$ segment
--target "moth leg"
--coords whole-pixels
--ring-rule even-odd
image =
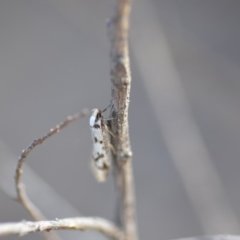
[[[114,147],[110,142],[109,144],[110,149],[111,148],[113,154],[116,156],[116,151]]]
[[[115,135],[112,133],[113,132],[108,129],[111,127],[111,121],[110,123],[109,118],[106,122],[105,127],[108,133],[114,138],[115,138]],[[106,119],[105,118],[105,120],[106,120]]]

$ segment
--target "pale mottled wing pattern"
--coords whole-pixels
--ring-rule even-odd
[[[91,160],[91,168],[96,179],[101,182],[105,181],[108,175],[109,170],[110,166],[109,145],[109,141],[108,137],[107,128],[105,125],[102,114],[101,110],[97,109],[93,109],[92,112],[89,123],[90,125],[92,138],[93,146]]]

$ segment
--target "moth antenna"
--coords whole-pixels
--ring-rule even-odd
[[[108,106],[103,110],[101,111],[102,113],[106,111],[111,105],[110,103],[109,106]]]

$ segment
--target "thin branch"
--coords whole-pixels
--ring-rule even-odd
[[[87,115],[88,111],[84,109],[81,113],[71,116],[69,116],[66,120],[59,124],[54,128],[51,129],[49,133],[42,137],[37,140],[34,140],[32,144],[25,150],[23,150],[21,155],[19,158],[17,167],[15,175],[15,181],[18,198],[18,200],[26,209],[32,217],[34,220],[38,220],[39,221],[45,219],[45,218],[29,199],[26,193],[24,186],[22,182],[22,167],[28,156],[33,149],[38,145],[42,144],[45,140],[49,138],[53,135],[57,133],[62,129],[67,126],[74,121],[79,119]]]
[[[24,186],[22,182],[22,167],[28,156],[33,149],[37,146],[41,144],[47,139],[51,137],[53,135],[57,133],[62,129],[67,126],[74,121],[79,119],[87,115],[88,114],[88,110],[84,109],[81,113],[71,116],[70,116],[64,121],[58,125],[54,128],[50,130],[51,131],[41,138],[37,139],[39,140],[34,140],[32,144],[25,150],[23,150],[21,155],[19,158],[15,174],[15,180],[17,195],[17,200],[21,203],[35,221],[45,220],[45,218],[38,208],[34,205],[28,197],[25,190]]]
[[[34,232],[41,232],[46,231],[48,232],[52,230],[79,230],[83,231],[84,230],[95,230],[100,232],[105,235],[111,239],[116,240],[124,240],[124,234],[114,225],[111,222],[101,218],[81,217],[79,218],[74,218],[58,219],[51,221],[41,221],[35,222],[25,221],[17,223],[6,223],[0,224],[0,236],[17,235],[22,236]]]
[[[120,195],[121,206],[119,208],[119,216],[123,211],[123,223],[126,235],[128,240],[138,240],[135,212],[135,198],[132,168],[132,161],[131,157],[132,155],[129,137],[128,112],[130,97],[131,77],[129,59],[128,39],[129,19],[131,8],[131,0],[118,0],[117,3],[115,15],[110,22],[109,27],[109,32],[111,44],[110,58],[111,62],[111,73],[112,91],[111,114],[110,118],[113,118],[111,126],[111,129],[115,137],[111,139],[112,144],[116,150],[116,156],[113,156],[115,169],[114,168],[116,182]]]

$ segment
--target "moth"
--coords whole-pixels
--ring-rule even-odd
[[[109,138],[108,129],[105,123],[102,115],[102,111],[98,109],[93,109],[90,118],[89,122],[90,126],[93,145],[92,151],[91,162],[91,168],[93,172],[94,175],[99,182],[102,182],[106,180],[108,176],[109,171],[111,162],[110,159]]]

